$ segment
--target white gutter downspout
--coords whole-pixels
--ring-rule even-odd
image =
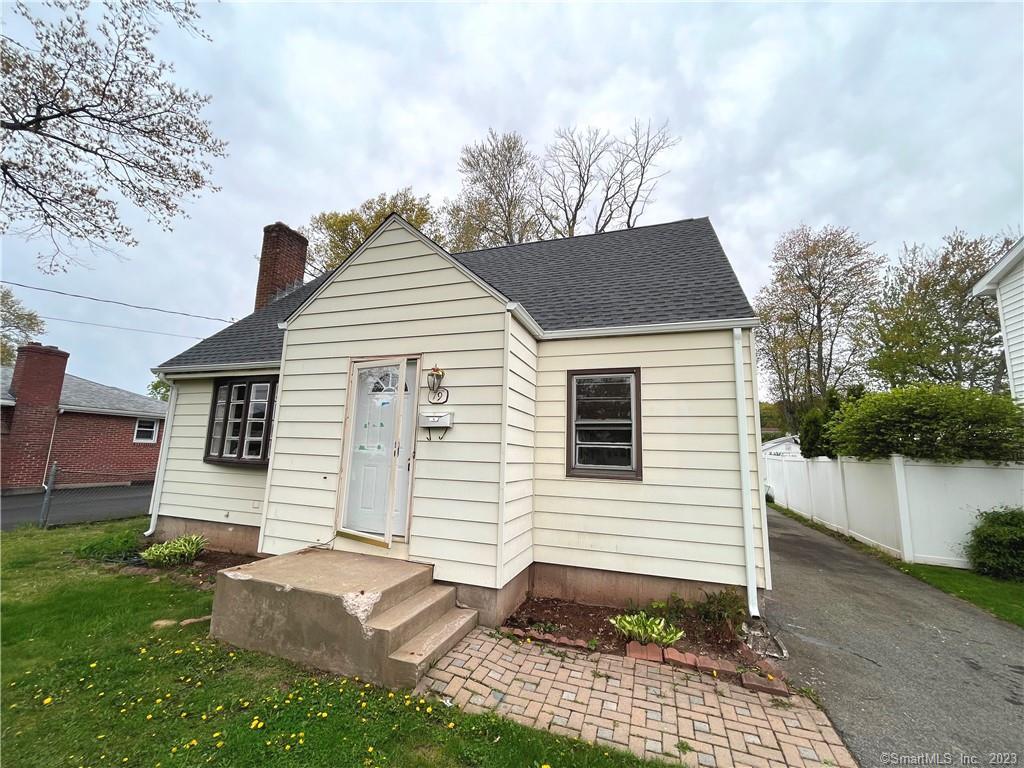
[[[149,538],[156,532],[160,498],[162,492],[162,488],[170,442],[171,432],[175,412],[178,393],[177,385],[172,381],[171,383],[166,416],[162,424],[163,432],[159,454],[156,475],[150,505],[150,525],[143,535]]]
[[[736,327],[733,331],[734,369],[741,493],[747,603],[748,612],[752,616],[760,616],[758,603],[752,506],[748,431],[747,427],[742,328]]]

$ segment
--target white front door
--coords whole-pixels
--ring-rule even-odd
[[[408,493],[414,437],[413,395],[416,387],[416,362],[403,359],[388,359],[354,363],[350,382],[350,412],[348,421],[346,474],[340,525],[342,531],[390,544],[393,531],[404,536],[408,509]]]

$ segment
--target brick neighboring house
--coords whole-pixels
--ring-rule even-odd
[[[58,463],[58,483],[66,485],[103,485],[132,482],[152,482],[156,470],[166,408],[164,402],[65,373],[69,353],[52,346],[30,343],[19,348],[15,367],[3,366],[0,381],[0,488],[3,492],[39,489],[44,482],[48,466]]]

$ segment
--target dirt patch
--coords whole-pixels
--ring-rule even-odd
[[[261,559],[255,556],[211,551],[204,551],[199,558],[191,564],[180,569],[183,573],[201,583],[213,584],[216,580],[216,575],[218,571],[228,568],[249,563]]]
[[[504,624],[509,627],[588,641],[592,649],[604,652],[621,654],[625,653],[626,639],[609,623],[611,618],[626,611],[621,608],[587,605],[550,598],[528,598]],[[686,632],[685,637],[673,646],[680,651],[715,658],[727,659],[738,664],[745,664],[749,659],[740,653],[743,645],[739,640],[720,640],[707,636],[706,628],[695,616],[684,616],[675,623]]]

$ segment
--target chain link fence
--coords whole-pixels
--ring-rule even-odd
[[[0,503],[0,518],[4,530],[33,523],[41,527],[132,517],[148,513],[155,472],[126,472],[65,469],[54,463],[48,471],[46,481],[38,492],[5,495]]]

